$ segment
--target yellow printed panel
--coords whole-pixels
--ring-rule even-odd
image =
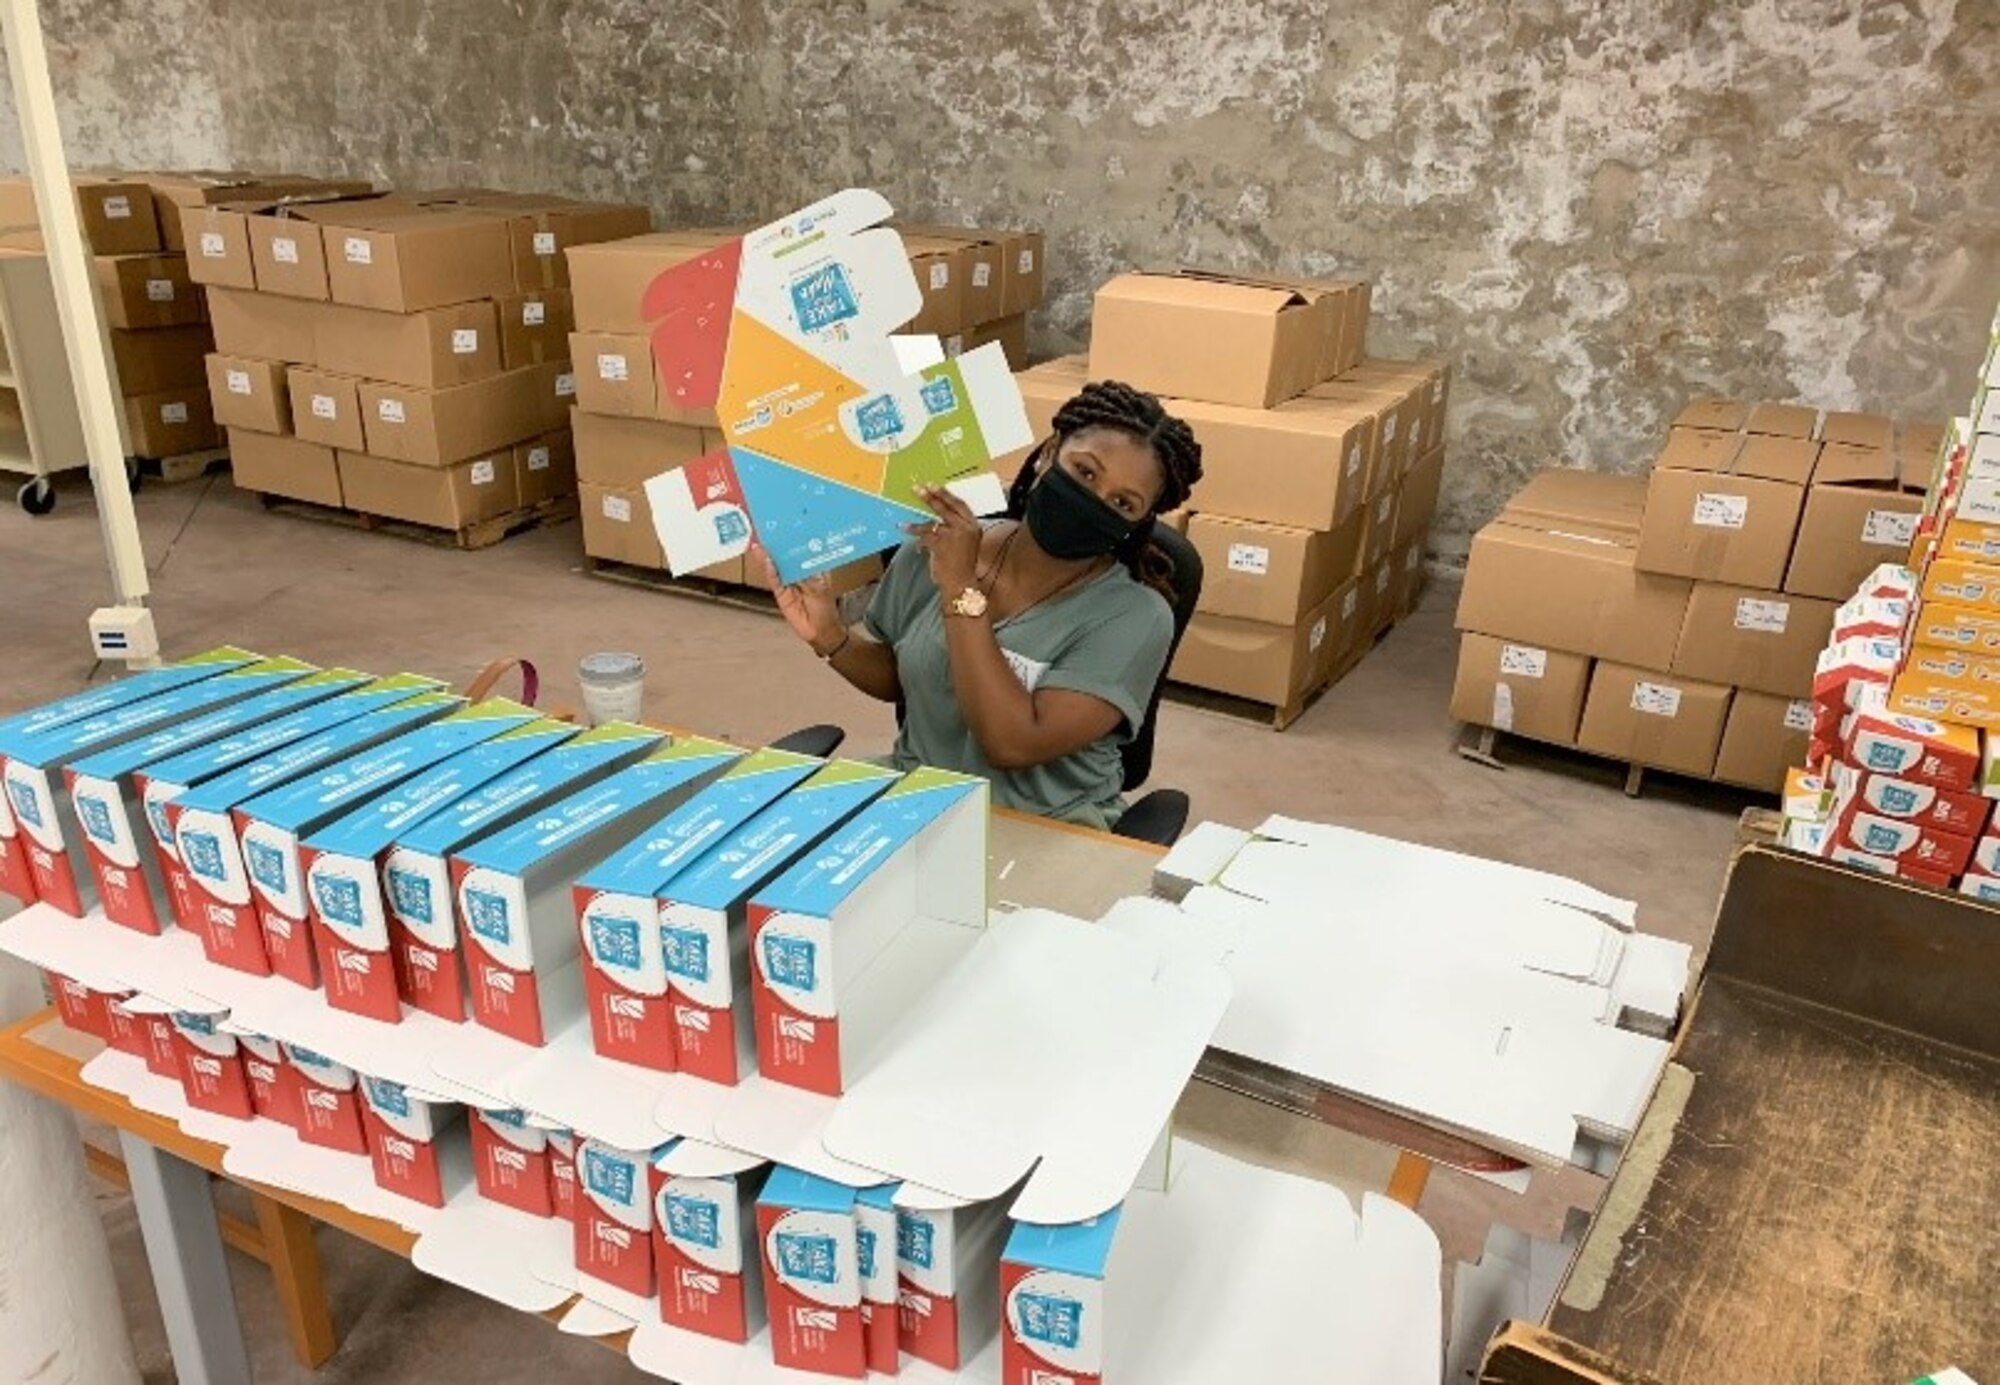
[[[741,309],[735,312],[717,408],[725,443],[782,458],[785,464],[873,494],[881,494],[886,458],[854,446],[842,428],[839,415],[842,406],[870,391]],[[745,390],[742,382],[757,382],[756,391]]]

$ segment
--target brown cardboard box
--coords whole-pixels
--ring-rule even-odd
[[[1397,575],[1398,592],[1396,602],[1398,618],[1404,617],[1415,611],[1428,581],[1428,576],[1424,561],[1425,540],[1419,536],[1401,547],[1391,556]]]
[[[1204,576],[1197,610],[1209,614],[1274,624],[1294,624],[1304,612],[1320,604],[1355,573],[1366,517],[1357,512],[1330,532],[1270,525],[1204,513],[1191,515],[1186,534],[1202,560]]]
[[[200,171],[148,171],[134,176],[144,181],[152,193],[164,249],[180,253],[187,249],[183,220],[188,209],[251,201],[271,201],[304,195],[358,196],[373,193],[372,184],[358,180],[328,180],[299,175],[204,170]]]
[[[1447,412],[1450,374],[1448,363],[1437,359],[1404,361],[1375,358],[1361,361],[1329,384],[1340,386],[1394,386],[1394,396],[1401,405],[1407,429],[1406,469],[1443,443]]]
[[[1897,457],[1889,451],[1843,442],[1825,444],[1805,501],[1798,534],[1784,584],[1787,591],[1834,600],[1850,597],[1863,578],[1882,562],[1899,562],[1915,534],[1917,519],[1924,506],[1923,481],[1902,472]],[[1868,415],[1828,415],[1828,426],[1843,432],[1866,431],[1839,420],[1863,420]]]
[[[1751,408],[1743,427],[1745,433],[1802,440],[1809,440],[1816,436],[1819,414],[1815,408],[1767,402],[1758,404]]]
[[[1284,706],[1323,681],[1332,670],[1339,651],[1336,607],[1349,588],[1343,588],[1309,611],[1295,624],[1271,624],[1197,613],[1189,623],[1168,675],[1175,681],[1276,706]]]
[[[1812,705],[1809,699],[1791,699],[1739,688],[1732,699],[1713,773],[1715,779],[1736,785],[1775,792],[1782,791],[1788,769],[1805,763],[1811,738]]]
[[[563,496],[576,494],[578,485],[577,462],[571,433],[567,430],[556,430],[516,445],[515,453],[521,505],[527,507]]]
[[[1094,303],[1089,369],[1092,379],[1119,380],[1166,397],[1263,410],[1296,397],[1315,383],[1330,303],[1310,301],[1294,291],[1216,274],[1182,271],[1175,273],[1130,273],[1114,278],[1098,290]]]
[[[1329,401],[1314,399],[1293,400],[1269,410],[1176,399],[1163,401],[1169,411],[1187,421],[1203,449],[1203,479],[1196,485],[1193,506],[1198,510],[1302,528],[1331,529],[1360,507],[1366,490],[1375,424],[1374,416]]]
[[[1432,448],[1403,478],[1397,510],[1394,542],[1399,548],[1412,543],[1421,544],[1428,535],[1440,496],[1445,450],[1439,445]]]
[[[292,367],[287,378],[293,432],[302,439],[333,448],[356,452],[366,449],[359,391],[362,382],[356,378],[306,367]]]
[[[1731,433],[1741,432],[1749,417],[1749,406],[1733,401],[1714,398],[1696,398],[1689,401],[1672,422],[1672,427]]]
[[[503,373],[490,379],[434,390],[363,380],[359,392],[367,452],[376,458],[433,466],[450,465],[512,447],[515,443],[564,426],[571,401],[558,393],[559,381],[569,377],[565,365],[552,363]]]
[[[237,289],[210,287],[207,294],[214,349],[224,354],[276,360],[307,365],[317,364],[316,334],[322,310],[320,305]]]
[[[1688,678],[1743,687],[1777,696],[1802,697],[1811,695],[1817,657],[1830,640],[1836,602],[1763,590],[1697,582],[1690,598],[1683,628],[1669,669]]]
[[[146,394],[205,382],[204,358],[216,346],[212,329],[207,324],[139,331],[109,330],[112,360],[117,372],[117,387],[123,395]]]
[[[1242,276],[1242,282],[1259,284],[1295,293],[1312,305],[1319,323],[1313,372],[1315,381],[1330,380],[1357,365],[1361,358],[1361,329],[1365,324],[1366,304],[1362,285],[1353,282],[1281,276]],[[1358,304],[1363,324],[1356,324],[1355,308]]]
[[[328,283],[334,303],[401,313],[510,294],[516,287],[509,217],[501,213],[465,208],[350,203],[345,214],[323,223]]]
[[[940,242],[953,246],[950,280],[955,281],[959,312],[957,332],[1006,317],[1002,256],[1005,248],[1003,239],[974,229],[939,225],[899,223],[896,228],[908,247],[911,242]],[[913,253],[913,268],[918,268],[920,284],[926,278]]]
[[[682,423],[692,426],[713,428],[718,426],[714,409],[684,409],[672,403],[660,388],[648,336],[576,331],[570,338],[570,351],[575,370],[579,406],[588,412]]]
[[[575,325],[571,295],[567,288],[525,291],[496,300],[500,339],[502,368],[511,369],[526,365],[570,360],[569,335]]]
[[[1026,318],[1023,313],[968,327],[958,334],[945,338],[943,344],[947,356],[955,356],[992,342],[1000,343],[1011,369],[1018,372],[1027,369],[1028,343]]]
[[[962,253],[963,247],[955,241],[920,235],[904,235],[903,240],[922,298],[922,304],[918,312],[903,329],[906,333],[947,335],[959,332],[967,325],[966,306],[965,262]]]
[[[221,446],[223,435],[217,426],[206,388],[196,386],[126,397],[127,442],[132,455],[148,458],[165,458]]]
[[[650,511],[642,488],[602,486],[585,479],[579,483],[580,511],[584,552],[589,556],[644,568],[666,569],[666,558],[651,521]]]
[[[1600,660],[1594,669],[1576,741],[1580,748],[1615,759],[1700,777],[1709,777],[1714,769],[1731,693],[1730,688]]]
[[[1002,316],[1022,315],[1042,303],[1045,295],[1045,243],[1043,233],[1036,231],[1001,232],[1002,300],[1000,310]]]
[[[1390,489],[1412,468],[1421,455],[1413,449],[1428,412],[1428,399],[1419,384],[1409,381],[1369,381],[1347,378],[1315,385],[1307,394],[1308,399],[1372,414],[1380,420],[1376,426],[1377,442],[1366,491],[1370,499]]]
[[[571,247],[566,253],[576,326],[582,332],[644,334],[652,326],[642,313],[642,301],[649,286],[662,271],[697,258],[729,238],[725,233],[704,236],[683,232],[657,232],[627,238]]]
[[[1818,456],[1819,444],[1795,438],[1754,434],[1724,435],[1675,429],[1653,470],[1640,537],[1638,568],[1644,571],[1771,589],[1782,586],[1809,479]]]
[[[594,203],[545,194],[525,194],[483,189],[449,189],[424,195],[426,205],[450,203],[506,214],[516,288],[523,291],[566,288],[570,281],[566,251],[572,246],[617,240],[652,231],[651,209],[635,204]]]
[[[1589,683],[1590,657],[1510,642],[1473,632],[1463,634],[1451,703],[1451,715],[1457,720],[1474,726],[1488,727],[1559,745],[1574,746]]]
[[[1390,488],[1365,506],[1366,528],[1362,559],[1363,570],[1372,568],[1386,559],[1394,548],[1398,524],[1398,491]]]
[[[345,505],[362,513],[447,529],[457,529],[520,509],[519,490],[511,447],[492,454],[441,467],[406,463],[361,453],[340,451],[336,453]]]
[[[207,377],[214,420],[222,426],[282,435],[291,433],[291,410],[284,363],[216,354],[206,357]]]
[[[142,254],[161,250],[161,241],[150,189],[141,181],[116,176],[76,175],[72,179],[84,239],[95,255]],[[31,182],[25,175],[0,180],[0,226],[32,227],[41,224]]]
[[[579,407],[571,412],[577,474],[581,481],[607,488],[637,490],[655,476],[721,448],[719,433],[686,425],[590,413]]]
[[[1629,478],[1558,472],[1543,474],[1474,538],[1456,618],[1456,627],[1533,645],[1662,668],[1674,656],[1692,588],[1688,580],[1637,572],[1631,514],[1645,483]]]
[[[1849,412],[1827,412],[1822,419],[1821,439],[1826,445],[1844,444],[1882,451],[1895,451],[1895,430],[1893,420],[1883,415]]]
[[[344,504],[334,449],[299,440],[251,431],[231,430],[228,439],[234,482],[239,489],[337,507]]]
[[[184,257],[152,254],[127,256],[96,256],[92,262],[107,325],[114,328],[138,329],[188,325],[206,320],[201,298],[187,274]]]
[[[324,249],[317,222],[307,208],[348,198],[373,199],[373,192],[365,184],[334,183],[269,195],[185,205],[179,208],[180,242],[188,254],[190,278],[204,285],[250,290],[256,288],[324,301],[326,294]]]
[[[313,363],[332,372],[420,388],[443,388],[493,377],[501,372],[501,349],[495,304],[478,300],[411,313],[394,313],[337,305],[318,306],[312,318],[315,327]]]

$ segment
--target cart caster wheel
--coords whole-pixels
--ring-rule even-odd
[[[125,461],[125,467],[126,477],[129,489],[132,493],[137,494],[141,489],[144,478],[144,474],[141,461],[135,457],[127,457]]]
[[[37,477],[23,484],[17,492],[17,499],[22,509],[31,516],[44,516],[52,512],[56,497],[53,483],[47,477]]]

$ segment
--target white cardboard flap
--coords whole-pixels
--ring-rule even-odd
[[[1060,1224],[1107,1212],[1128,1193],[1228,1003],[1228,979],[1213,963],[1164,958],[1152,945],[1046,911],[1025,909],[996,921],[968,958],[917,1002],[887,1055],[844,1098],[825,1125],[825,1144],[835,1156],[974,1202],[996,1198],[1027,1178],[1009,1213],[1017,1219]]]
[[[941,340],[935,334],[894,334],[889,338],[899,371],[905,375],[915,375],[927,368],[942,364],[946,358]]]
[[[654,1167],[665,1175],[678,1177],[718,1178],[743,1174],[762,1166],[766,1161],[738,1150],[697,1139],[681,1139],[654,1161]]]
[[[1250,833],[1218,822],[1204,821],[1184,834],[1154,869],[1155,886],[1170,898],[1178,898],[1188,889],[1213,882],[1242,848],[1253,839]]]
[[[424,1231],[412,1251],[411,1261],[422,1271],[521,1312],[545,1313],[559,1306],[574,1294],[573,1229],[567,1219],[535,1217],[483,1199],[475,1191],[455,1197]]]
[[[558,1324],[558,1330],[569,1335],[592,1337],[608,1336],[633,1329],[638,1321],[588,1297],[582,1297],[568,1310]]]
[[[892,1174],[835,1156],[824,1143],[823,1132],[838,1103],[836,1099],[765,1080],[753,1075],[736,1089],[715,1120],[715,1135],[720,1142],[768,1160],[854,1187],[872,1186],[892,1180]]]

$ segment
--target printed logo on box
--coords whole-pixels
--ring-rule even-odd
[[[585,1187],[593,1194],[622,1206],[629,1206],[633,1203],[635,1166],[632,1160],[607,1155],[598,1150],[586,1146],[584,1163]]]
[[[638,927],[636,920],[593,912],[587,915],[585,920],[593,956],[611,965],[636,970],[642,965]]]
[[[392,867],[385,873],[392,909],[401,917],[422,924],[431,924],[434,918],[430,881],[423,876],[400,868]]]
[[[281,852],[268,844],[257,840],[245,842],[245,856],[247,868],[252,879],[269,893],[282,894],[287,891],[285,861]]]
[[[941,376],[927,382],[920,387],[920,398],[927,412],[934,417],[941,416],[954,411],[957,407],[956,393],[949,377]]]
[[[673,1238],[713,1250],[720,1246],[720,1215],[718,1205],[710,1199],[670,1192],[665,1200],[668,1230]]]
[[[1880,806],[1887,812],[1898,815],[1907,815],[1917,812],[1921,806],[1919,795],[1906,786],[1890,783],[1882,783],[1879,787]]]
[[[816,946],[810,939],[768,932],[763,939],[763,957],[766,974],[773,982],[805,991],[815,990],[816,966]]]
[[[331,420],[336,419],[336,403],[333,396],[325,394],[314,394],[311,398],[311,412],[316,418]]]
[[[1545,677],[1548,654],[1545,649],[1515,644],[1502,644],[1499,671],[1502,677],[1521,677],[1539,679]]]
[[[698,930],[675,926],[663,926],[661,930],[665,968],[671,974],[695,982],[706,982],[710,976],[709,941],[707,934]],[[636,958],[630,965],[637,965]]]
[[[1079,1301],[1064,1295],[1023,1292],[1015,1296],[1019,1332],[1022,1337],[1041,1344],[1066,1349],[1074,1349],[1080,1346],[1083,1306]]]
[[[1230,571],[1260,577],[1268,574],[1270,554],[1268,547],[1238,543],[1230,546],[1227,556],[1227,565]]]
[[[1880,824],[1870,823],[1864,825],[1861,844],[1863,848],[1871,852],[1887,854],[1897,852],[1901,839],[1901,834],[1890,828]]]
[[[1692,511],[1692,522],[1698,527],[1742,529],[1747,521],[1749,503],[1747,496],[1719,493],[1702,492],[1697,494]]]
[[[365,922],[359,883],[352,879],[316,873],[312,880],[314,897],[322,915],[329,920],[357,929],[363,928]]]
[[[477,935],[503,947],[511,941],[512,933],[506,899],[487,891],[467,888],[463,896],[470,928]]]
[[[115,843],[118,838],[107,807],[102,801],[94,797],[74,797],[73,801],[78,814],[80,823],[86,834],[95,841],[102,843]]]
[[[224,238],[220,233],[209,231],[201,233],[199,239],[199,251],[204,258],[222,258],[226,256],[226,247]]]
[[[148,300],[155,302],[172,302],[176,295],[174,282],[169,279],[148,279],[146,286]]]
[[[522,306],[522,325],[529,327],[544,325],[546,318],[546,303],[540,300],[526,300]]]
[[[299,263],[299,257],[297,243],[294,239],[287,237],[274,237],[272,241],[273,258],[278,262],[295,265]]]
[[[348,262],[360,265],[372,265],[372,244],[367,238],[359,236],[349,236],[344,239],[344,255]]]
[[[837,1244],[831,1235],[780,1231],[775,1233],[774,1244],[778,1270],[786,1279],[818,1284],[833,1284],[839,1282]]]
[[[903,431],[904,425],[901,413],[893,396],[883,394],[864,401],[855,408],[856,425],[864,443],[872,443],[897,436]]]
[[[454,354],[468,355],[476,353],[478,349],[479,335],[476,328],[457,328],[451,332],[451,348]]]
[[[801,331],[811,334],[859,315],[859,306],[845,266],[835,263],[822,266],[793,280],[789,287],[794,316]]]
[[[922,1269],[931,1269],[934,1263],[935,1228],[927,1218],[899,1216],[897,1220],[898,1259]]]

